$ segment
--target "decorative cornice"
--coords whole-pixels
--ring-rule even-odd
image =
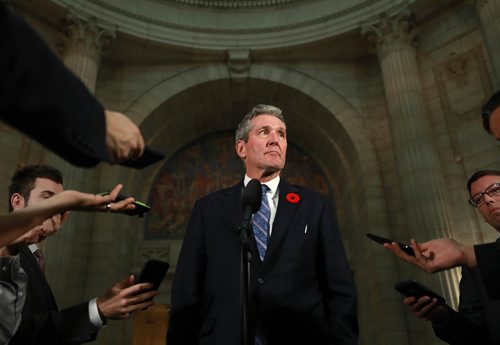
[[[269,33],[285,31],[293,29],[298,29],[330,21],[356,12],[377,3],[380,0],[366,0],[363,2],[349,8],[312,19],[286,25],[280,25],[262,28],[238,29],[227,29],[200,27],[178,24],[163,20],[153,18],[129,11],[125,9],[110,4],[106,1],[102,0],[87,0],[87,1],[107,10],[117,13],[124,16],[138,20],[145,23],[167,28],[172,29],[190,32],[209,34],[252,34]]]
[[[248,8],[256,8],[270,6],[274,6],[292,3],[298,0],[238,0],[240,1],[228,0],[224,1],[218,0],[173,0],[173,2],[189,5],[201,7],[219,8],[223,9]]]

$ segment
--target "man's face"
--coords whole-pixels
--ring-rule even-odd
[[[35,181],[34,186],[29,195],[29,199],[25,200],[21,195],[15,194],[11,197],[11,201],[14,211],[30,206],[32,206],[63,191],[63,186],[49,179],[43,178],[37,178]],[[61,224],[60,214],[52,218],[47,220],[40,225],[35,227],[15,240],[12,244],[19,243],[24,243],[26,244],[37,243],[56,232],[59,228]]]
[[[484,201],[480,206],[479,204],[478,210],[483,217],[486,222],[493,227],[498,231],[500,231],[500,193],[495,195],[491,196],[484,194]],[[475,181],[471,185],[471,196],[484,192],[487,189],[494,183],[500,183],[500,176],[487,175],[481,177]]]
[[[497,140],[500,140],[500,107],[499,105],[490,115],[489,122],[491,131]]]
[[[238,155],[244,162],[247,175],[252,178],[260,178],[264,176],[276,177],[284,167],[286,159],[287,141],[285,124],[278,118],[271,115],[264,114],[254,117],[251,121],[251,127],[249,133],[247,143],[241,140],[236,143],[236,150]]]

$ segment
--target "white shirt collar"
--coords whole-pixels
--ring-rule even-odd
[[[271,180],[264,183],[266,185],[269,187],[272,196],[276,195],[277,190],[280,182],[280,177],[279,175],[277,176]],[[250,182],[251,178],[245,174],[244,181],[244,185],[246,188],[246,185]]]
[[[38,245],[35,243],[28,245],[28,247],[33,254],[37,249],[39,249]]]

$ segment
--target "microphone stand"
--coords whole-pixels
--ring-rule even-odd
[[[241,252],[240,277],[240,297],[242,308],[242,345],[252,345],[254,344],[252,327],[250,315],[251,316],[250,308],[251,306],[250,283],[252,255],[248,242],[249,234],[251,228],[250,221],[242,223],[249,225],[239,227],[240,236]]]

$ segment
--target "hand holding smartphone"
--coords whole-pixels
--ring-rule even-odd
[[[382,245],[386,243],[391,243],[396,242],[401,249],[407,254],[415,257],[415,253],[413,249],[410,245],[405,244],[395,241],[388,239],[382,237],[371,233],[367,233],[367,237]]]
[[[128,210],[124,213],[128,215],[137,215],[141,218],[143,217],[146,212],[150,211],[151,207],[145,203],[137,200],[132,203],[135,205],[135,209],[131,210]],[[114,202],[118,202],[126,199],[130,197],[126,195],[124,195],[120,193],[120,195],[119,193],[114,201]],[[109,192],[106,192],[98,194],[104,196],[109,194]]]
[[[408,297],[415,297],[417,300],[421,297],[428,296],[432,299],[437,299],[440,304],[445,304],[445,298],[430,289],[419,283],[416,280],[412,279],[408,280],[395,284],[395,289],[405,296]]]
[[[153,259],[149,259],[144,265],[136,280],[136,284],[145,283],[149,283],[153,284],[153,289],[158,290],[168,270],[169,266],[167,262],[159,260]]]

